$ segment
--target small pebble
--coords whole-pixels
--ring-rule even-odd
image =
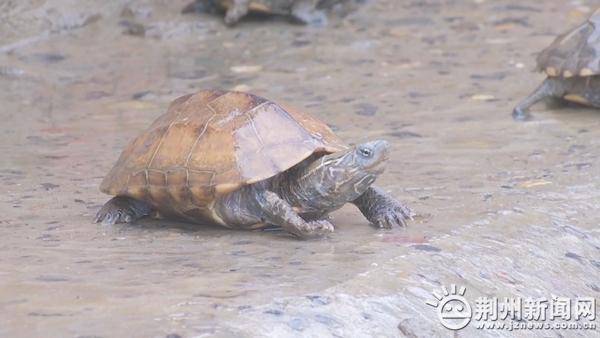
[[[241,65],[237,66],[234,66],[230,68],[232,72],[245,74],[246,73],[255,73],[260,71],[264,68],[263,67],[259,65]]]
[[[299,318],[295,318],[293,319],[287,323],[289,325],[288,326],[297,331],[302,331],[308,327],[308,322],[307,324],[306,320]]]
[[[431,245],[423,244],[419,244],[417,245],[413,245],[412,248],[414,248],[418,250],[433,252],[438,252],[443,251],[439,248],[435,247]]]
[[[475,101],[491,101],[496,99],[495,96],[491,95],[483,94],[479,94],[471,96],[471,99]]]

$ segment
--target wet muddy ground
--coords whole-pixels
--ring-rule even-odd
[[[332,15],[326,29],[292,25],[282,19],[246,21],[230,30],[216,16],[179,13],[187,1],[133,1],[125,18],[120,15],[127,1],[0,1],[0,182],[0,336],[113,337],[215,336],[294,335],[436,337],[454,334],[441,326],[434,309],[424,303],[432,291],[453,283],[466,287],[469,301],[480,297],[599,297],[600,285],[600,112],[575,106],[534,106],[534,121],[519,124],[510,118],[512,107],[544,78],[534,72],[534,54],[551,42],[554,36],[584,19],[599,1],[522,1],[378,0],[345,17]],[[103,226],[90,222],[97,209],[108,199],[97,188],[128,140],[146,128],[176,96],[211,87],[246,90],[300,107],[321,117],[349,142],[383,137],[393,144],[391,165],[378,182],[420,213],[407,229],[374,230],[351,205],[333,214],[337,232],[323,240],[297,241],[280,232],[247,232],[148,219],[135,225]],[[511,336],[507,331],[479,331],[470,325],[456,336]],[[595,336],[595,331],[545,331],[544,336]]]

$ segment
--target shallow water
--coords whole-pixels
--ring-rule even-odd
[[[559,33],[584,19],[599,1],[530,2],[514,1],[374,1],[344,18],[333,16],[327,29],[296,26],[279,19],[246,21],[228,30],[216,16],[178,13],[187,1],[136,1],[131,7],[137,24],[144,25],[145,36],[127,35],[120,14],[126,1],[29,0],[0,2],[0,153],[0,179],[3,191],[0,202],[0,336],[161,337],[173,332],[185,336],[327,335],[340,336],[449,336],[454,334],[441,326],[434,310],[425,304],[432,291],[453,283],[466,287],[469,301],[481,296],[504,297],[598,296],[600,289],[600,127],[598,111],[574,106],[557,107],[535,106],[533,122],[517,123],[510,118],[511,108],[544,78],[532,72],[534,55]],[[322,240],[296,241],[280,232],[245,232],[165,221],[147,220],[134,225],[104,226],[90,222],[97,209],[108,199],[97,188],[128,140],[146,128],[176,96],[211,87],[245,90],[302,108],[321,117],[348,143],[383,137],[393,144],[390,167],[378,182],[420,214],[406,229],[374,230],[351,205],[333,214],[337,232]],[[470,326],[456,335],[511,336],[507,331],[479,331]],[[593,331],[545,331],[545,336],[594,336]]]

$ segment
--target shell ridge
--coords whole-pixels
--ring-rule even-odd
[[[177,122],[180,115],[183,110],[184,107],[187,108],[189,105],[189,97],[182,105],[183,107],[179,107],[176,112],[175,117],[173,120],[166,129],[161,136],[159,143],[155,149],[152,156],[151,157],[146,165],[147,170],[151,166],[160,148],[161,147],[165,137],[174,124]]]
[[[225,95],[230,92],[224,91],[218,91],[219,93],[220,94],[215,97],[211,98],[212,99],[204,104],[207,104],[205,105],[210,107],[210,104],[221,97]],[[216,90],[211,91],[214,92],[218,90]],[[214,112],[214,109],[213,110]]]
[[[202,131],[201,132],[197,137],[192,145],[188,154],[186,160],[184,167],[188,168],[192,155],[196,147],[200,140],[207,130],[210,123],[216,115],[216,113],[212,107],[208,106],[211,111],[213,111],[213,115],[206,121]]]
[[[264,147],[264,142],[258,132],[255,125],[254,121],[252,117],[246,114],[245,115],[248,120],[250,124],[254,134],[258,140],[260,144],[260,147],[258,151],[259,153]]]
[[[316,138],[314,137],[313,133],[309,132],[304,125],[303,125],[286,110],[285,108],[278,106],[285,115],[290,120],[303,130],[306,134],[310,136],[312,142],[314,142]]]

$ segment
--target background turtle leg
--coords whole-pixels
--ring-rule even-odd
[[[95,223],[101,222],[104,224],[111,225],[117,223],[131,223],[140,218],[148,215],[153,211],[153,207],[148,203],[125,196],[116,196],[104,204],[104,205],[97,213],[95,217]]]
[[[232,5],[227,9],[225,17],[225,23],[230,26],[235,24],[243,17],[248,13],[249,8],[250,0],[233,0]]]
[[[315,8],[314,1],[310,0],[304,0],[302,1],[296,1],[293,6],[291,10],[291,15],[297,20],[304,24],[319,27],[323,27],[327,25],[327,18],[324,12]]]
[[[398,201],[396,199],[379,188],[371,186],[358,198],[351,203],[356,205],[365,217],[375,226],[379,228],[391,228],[396,225],[399,226],[406,226],[406,220],[410,219],[414,216],[414,212],[409,208]]]
[[[530,119],[530,115],[527,111],[531,106],[538,102],[547,97],[562,97],[565,91],[564,85],[560,82],[562,81],[552,78],[546,78],[539,87],[516,106],[513,111],[512,115],[513,119],[522,121]]]
[[[281,226],[282,228],[296,236],[303,239],[321,237],[334,231],[333,225],[329,222],[325,220],[319,220],[307,222],[296,213],[290,205],[275,193],[270,191],[265,191],[260,194],[259,199],[259,203],[261,207],[267,223]]]
[[[218,0],[194,0],[182,9],[182,14],[195,13],[195,12],[204,13],[208,13],[215,14],[224,12],[224,8],[218,3]]]

